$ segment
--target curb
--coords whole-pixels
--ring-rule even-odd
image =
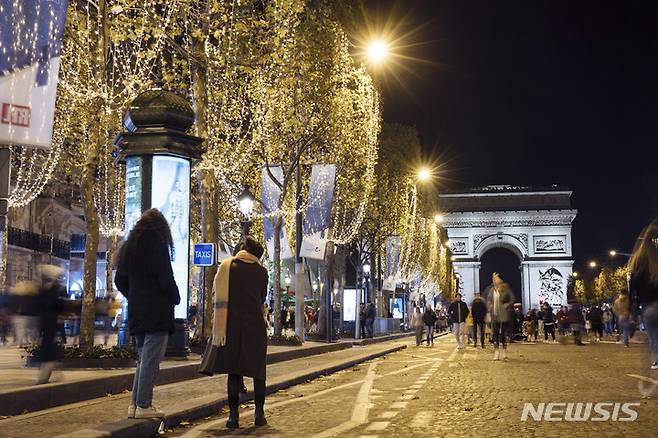
[[[413,332],[404,332],[402,333],[398,333],[387,335],[371,338],[357,339],[353,341],[354,345],[361,345],[359,346],[369,345],[377,343],[384,342],[401,339],[407,337],[415,335]]]
[[[109,394],[118,394],[131,389],[133,384],[134,369],[117,375],[59,383],[55,383],[12,390],[0,393],[0,415],[12,416],[46,409],[67,404],[79,402],[105,396]],[[349,342],[341,343],[325,344],[303,349],[275,352],[267,355],[267,364],[271,364],[350,348],[354,345]],[[197,372],[201,361],[197,361],[160,369],[156,385],[167,384],[204,377]]]
[[[162,423],[168,428],[173,428],[185,420],[192,420],[217,414],[220,409],[228,404],[227,397],[217,398],[209,396],[199,405],[199,400],[183,402],[177,411],[169,413],[163,421],[157,420],[140,420],[128,419],[102,424],[93,429],[83,429],[58,436],[57,438],[144,438],[156,435]],[[354,359],[329,367],[298,375],[266,386],[266,394],[268,394],[315,379],[323,375],[331,374],[370,360],[405,349],[407,345],[401,345]],[[250,392],[240,399],[241,403],[252,399],[254,393]]]

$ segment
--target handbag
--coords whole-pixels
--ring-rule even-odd
[[[218,352],[218,347],[212,344],[212,339],[208,339],[207,343],[198,372],[205,375],[210,376],[214,374],[215,367],[215,363],[217,358]]]

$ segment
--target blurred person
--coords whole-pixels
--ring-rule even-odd
[[[416,339],[416,346],[419,347],[421,343],[422,339],[423,331],[423,324],[424,324],[420,307],[415,307],[414,311],[412,315],[410,323],[415,333]]]
[[[552,341],[556,343],[555,330],[555,316],[553,312],[552,306],[546,301],[543,308],[542,315],[544,330],[544,341],[547,342],[548,340],[548,336],[551,335],[552,337]]]
[[[436,322],[436,316],[434,311],[428,306],[423,314],[423,322],[427,329],[427,346],[433,346],[434,331],[434,327]]]
[[[627,289],[622,289],[613,304],[614,311],[617,316],[618,324],[619,329],[623,337],[623,344],[627,347],[629,347],[630,336],[632,331],[631,326],[633,323],[631,309],[631,303]]]
[[[227,428],[234,429],[239,427],[239,394],[244,376],[252,377],[254,386],[255,414],[255,426],[262,426],[267,424],[264,412],[266,372],[267,335],[265,322],[262,313],[262,306],[267,294],[268,278],[267,270],[259,263],[264,251],[263,247],[254,237],[246,236],[242,243],[242,248],[235,256],[222,261],[214,280],[215,310],[213,319],[212,342],[208,345],[200,371],[204,374],[228,374],[227,385],[228,402],[230,411]]]
[[[523,330],[524,332],[528,342],[533,342],[533,335],[534,331],[533,326],[533,321],[532,314],[531,310],[528,310],[524,318],[523,325]]]
[[[638,238],[629,264],[631,275],[630,283],[631,293],[636,297],[641,310],[642,321],[648,334],[652,355],[651,370],[658,370],[658,218],[656,218],[644,229]]]
[[[508,328],[513,316],[513,312],[512,308],[514,299],[511,289],[498,273],[492,273],[493,286],[489,293],[488,299],[489,301],[487,306],[490,313],[492,328],[492,337],[494,345],[494,355],[493,360],[507,359],[507,338]],[[502,349],[499,348],[502,343]]]
[[[612,333],[612,320],[613,318],[612,313],[608,305],[606,305],[602,310],[602,319],[603,327],[605,335],[610,336]]]
[[[103,330],[104,346],[108,346],[109,339],[111,332],[111,327],[112,319],[110,316],[110,310],[112,306],[112,299],[109,295],[100,299],[96,300],[95,305],[95,309],[96,317],[102,324]]]
[[[360,305],[359,312],[360,334],[360,336],[362,339],[366,337],[366,308],[365,303],[361,303]]]
[[[366,318],[365,322],[367,330],[367,334],[370,338],[374,338],[374,322],[376,318],[376,309],[374,303],[370,300],[366,308]]]
[[[7,343],[10,330],[11,326],[11,317],[10,319],[11,303],[10,296],[8,293],[0,292],[0,341],[4,347]]]
[[[480,331],[480,338],[481,348],[485,349],[485,321],[487,313],[487,307],[485,302],[482,298],[479,292],[475,294],[474,299],[471,304],[471,311],[473,322],[473,346],[477,348],[478,330]]]
[[[466,342],[467,345],[471,345],[473,341],[473,329],[474,325],[472,317],[472,314],[469,310],[469,313],[465,321],[465,325],[464,330],[466,334],[467,341]]]
[[[14,343],[20,347],[25,347],[36,340],[36,331],[38,327],[38,311],[36,303],[39,286],[35,281],[28,280],[19,282],[11,289],[14,311],[14,315],[12,319],[14,330]]]
[[[561,306],[556,315],[556,320],[558,328],[558,332],[561,336],[565,335],[568,329],[568,325],[567,306]]]
[[[180,294],[174,278],[172,267],[173,242],[170,228],[166,219],[159,210],[153,208],[144,212],[131,231],[126,241],[119,250],[115,285],[128,301],[128,322],[130,334],[135,337],[139,356],[134,378],[131,404],[128,410],[128,418],[161,418],[165,414],[153,405],[153,387],[159,372],[160,363],[165,353],[168,337],[175,331],[174,308],[180,301]]]
[[[598,304],[593,306],[588,313],[588,318],[590,322],[592,332],[595,334],[596,338],[595,337],[596,342],[600,342],[600,341],[603,336],[603,314]]]
[[[38,269],[41,281],[41,285],[37,294],[36,305],[39,321],[38,326],[40,340],[36,358],[40,364],[37,380],[38,385],[48,383],[55,367],[62,356],[61,347],[57,344],[55,339],[58,328],[58,316],[64,312],[64,300],[66,296],[66,290],[62,282],[63,268],[53,265],[41,265]]]
[[[462,300],[462,294],[457,293],[454,300],[450,305],[448,310],[448,314],[452,322],[452,329],[457,342],[457,348],[461,350],[461,349],[465,348],[465,322],[468,316],[469,312],[468,306]]]
[[[575,300],[571,300],[569,304],[569,308],[567,314],[568,322],[573,334],[574,338],[575,345],[585,345],[582,341],[582,333],[584,329],[585,321],[583,314],[582,305]]]

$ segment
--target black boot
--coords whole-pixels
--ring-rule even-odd
[[[255,412],[255,426],[258,427],[266,425],[267,423],[264,412],[265,392],[265,379],[254,379],[254,390]]]
[[[235,405],[235,406],[230,405],[230,411],[229,418],[225,426],[229,429],[235,429],[239,428],[239,405]]]
[[[230,411],[229,418],[225,426],[229,429],[235,429],[239,428],[239,392],[241,384],[241,376],[237,375],[229,375],[227,382],[228,402]]]

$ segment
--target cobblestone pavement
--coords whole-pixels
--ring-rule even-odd
[[[243,406],[241,413],[241,429],[231,432],[225,428],[226,413],[194,423],[187,423],[166,434],[171,437],[202,438],[222,436],[313,437],[460,437],[465,436],[504,437],[658,437],[658,387],[658,372],[649,370],[645,344],[633,344],[628,349],[612,342],[576,346],[571,344],[514,344],[509,347],[509,360],[494,362],[491,344],[485,350],[469,347],[462,351],[455,350],[452,336],[437,340],[432,348],[411,346],[406,350],[267,396],[266,409],[269,425],[258,429],[253,427],[253,405]],[[640,403],[632,407],[638,414],[637,421],[535,421],[531,414],[526,421],[520,421],[525,402],[535,403],[601,402]],[[605,405],[604,409],[614,416],[614,405]],[[616,418],[627,418],[623,411]],[[592,410],[592,417],[601,417]]]

